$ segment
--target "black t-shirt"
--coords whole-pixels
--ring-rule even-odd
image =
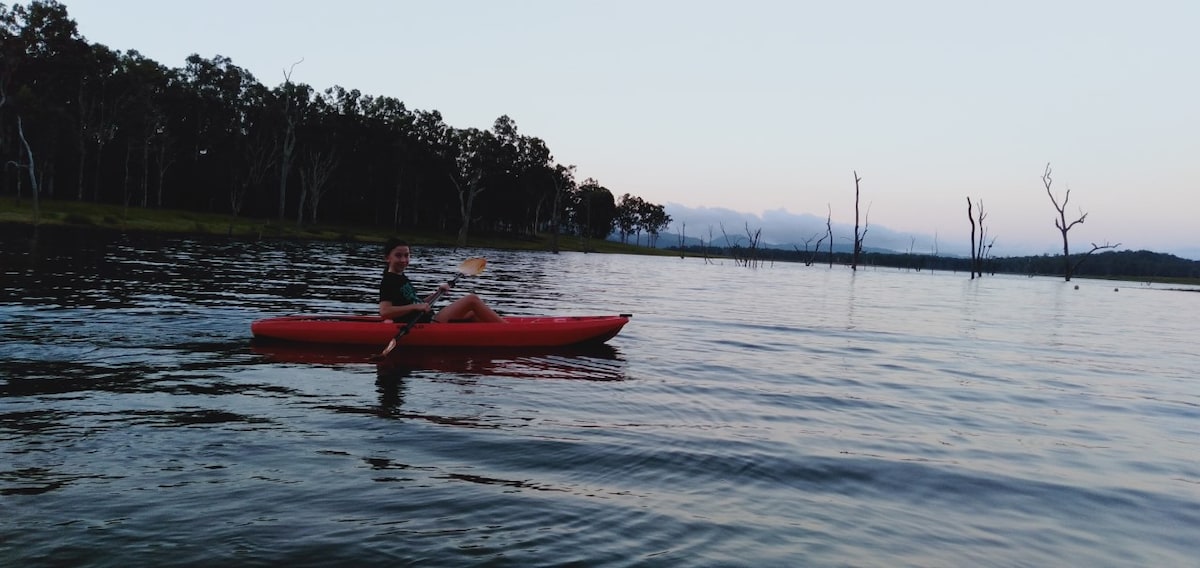
[[[418,297],[412,284],[406,275],[385,272],[380,285],[380,302],[389,301],[394,306],[402,306],[422,302],[422,298]],[[426,323],[432,321],[433,312],[417,312],[413,316],[409,316],[409,320],[415,317],[415,323]]]
[[[398,274],[390,272],[385,272],[380,285],[380,302],[386,301],[391,302],[393,306],[399,306],[417,303],[422,301],[417,295],[411,282],[405,274]]]

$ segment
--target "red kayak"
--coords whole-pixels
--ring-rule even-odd
[[[430,323],[416,324],[398,341],[398,345],[434,347],[559,347],[602,343],[615,336],[628,321],[631,314],[597,316],[521,316],[505,317],[507,323]],[[405,324],[386,321],[376,316],[332,315],[294,315],[257,320],[250,325],[254,338],[305,343],[382,346],[388,344]]]

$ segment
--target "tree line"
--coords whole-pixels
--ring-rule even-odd
[[[39,198],[115,203],[129,207],[182,209],[270,219],[294,224],[323,223],[456,232],[461,245],[472,231],[529,235],[560,234],[604,239],[617,229],[623,240],[646,233],[651,242],[671,222],[662,207],[625,193],[620,201],[596,179],[575,180],[575,166],[557,163],[544,139],[520,133],[513,118],[501,115],[489,129],[453,127],[436,110],[409,109],[401,100],[334,86],[321,91],[290,79],[303,60],[281,67],[283,82],[270,89],[227,57],[190,55],[181,68],[169,68],[133,50],[119,52],[81,37],[64,4],[51,0],[38,0],[25,5],[0,5],[0,159],[4,164],[0,193],[32,198],[36,212]]]

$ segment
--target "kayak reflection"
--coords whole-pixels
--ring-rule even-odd
[[[530,379],[554,379],[608,381],[625,380],[626,362],[616,348],[607,344],[585,346],[535,349],[470,348],[421,348],[397,349],[380,362],[371,361],[379,349],[368,346],[331,346],[289,343],[254,342],[251,346],[252,351],[273,361],[317,365],[376,364],[380,377],[406,377],[422,370],[473,376],[493,376]]]

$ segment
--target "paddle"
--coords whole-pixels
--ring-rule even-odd
[[[472,257],[463,261],[458,268],[457,273],[449,282],[450,287],[454,286],[460,277],[477,275],[484,271],[486,264],[486,259],[482,257]],[[423,312],[417,311],[410,317],[404,326],[400,328],[381,353],[372,357],[372,360],[383,360],[397,346],[397,342],[410,331],[423,314]],[[426,302],[431,307],[445,292],[439,287],[438,291],[428,298]]]

